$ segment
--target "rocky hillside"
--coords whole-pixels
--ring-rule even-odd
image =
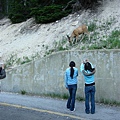
[[[106,0],[108,1],[102,3],[104,4],[96,10],[98,11],[80,11],[77,13],[72,14],[60,20],[53,23],[47,24],[36,24],[33,18],[30,19],[22,23],[16,24],[11,24],[10,20],[6,18],[0,20],[0,56],[7,66],[7,67],[14,66],[28,62],[36,58],[41,57],[41,58],[54,52],[63,50],[86,49],[101,49],[106,48],[109,46],[105,45],[109,43],[105,42],[112,34],[117,34],[118,40],[115,44],[120,44],[120,8],[119,0]],[[66,34],[70,35],[73,30],[74,29],[82,24],[86,24],[90,28],[88,29],[92,29],[90,33],[91,38],[89,42],[88,37],[82,41],[73,46],[70,46],[67,39]],[[116,50],[120,48],[115,46]]]

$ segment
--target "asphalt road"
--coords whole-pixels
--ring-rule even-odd
[[[96,103],[96,113],[94,114],[86,114],[84,111],[84,102],[82,102],[76,101],[76,110],[75,112],[71,112],[66,109],[66,100],[56,99],[44,97],[36,96],[30,96],[17,94],[1,92],[0,95],[0,120],[120,120],[120,107],[111,106],[99,104]]]
[[[4,105],[2,106],[1,104],[0,109],[0,120],[74,120],[72,119],[76,120],[77,120],[77,119],[65,116],[59,115],[53,113],[53,114],[45,112],[37,111],[37,108],[36,110],[34,109],[35,110],[24,108],[20,108],[13,106],[15,107],[9,106],[4,106]]]

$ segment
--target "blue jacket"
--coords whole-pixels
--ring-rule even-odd
[[[84,76],[84,80],[86,84],[90,84],[96,81],[94,79],[94,74],[92,75],[87,76],[83,74]],[[84,64],[82,63],[80,67],[80,71],[83,73],[82,71],[84,70],[86,73],[90,74],[91,72],[87,70],[86,72],[84,69]],[[90,64],[92,65],[92,68],[94,68],[91,62]]]
[[[94,75],[92,75],[88,76],[84,75],[84,79],[86,84],[90,84],[95,82],[94,79]],[[91,73],[91,72],[87,70],[88,71],[84,71],[87,73]]]
[[[70,76],[70,67],[66,69],[65,74],[65,79],[64,77],[65,83],[65,87],[68,88],[68,85],[72,85],[77,84],[78,80],[77,79],[78,73],[78,69],[75,67],[73,67],[74,71],[73,80]]]

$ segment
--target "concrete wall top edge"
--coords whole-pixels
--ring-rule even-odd
[[[109,51],[114,52],[120,52],[120,49],[97,49],[95,50],[68,50],[56,52],[49,55],[45,57],[41,58],[39,58],[28,63],[24,64],[20,66],[20,65],[11,69],[7,70],[8,71],[13,71],[11,70],[16,69],[20,67],[23,67],[32,63],[35,61],[39,60],[40,61],[46,60],[47,59],[53,56],[59,54],[65,53],[69,52],[67,53],[72,52],[80,52],[80,51],[84,53],[85,52],[89,52],[87,53],[92,52],[111,52]]]

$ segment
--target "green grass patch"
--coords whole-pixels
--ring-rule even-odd
[[[97,27],[96,23],[92,22],[94,23],[90,23],[90,25],[88,27],[88,31],[91,32],[96,30],[97,28]]]
[[[116,106],[120,106],[120,102],[118,102],[114,100],[102,99],[98,102],[101,103],[102,103],[106,105],[111,105],[111,106],[115,105]]]
[[[21,94],[24,95],[28,93],[24,90],[21,90]]]

